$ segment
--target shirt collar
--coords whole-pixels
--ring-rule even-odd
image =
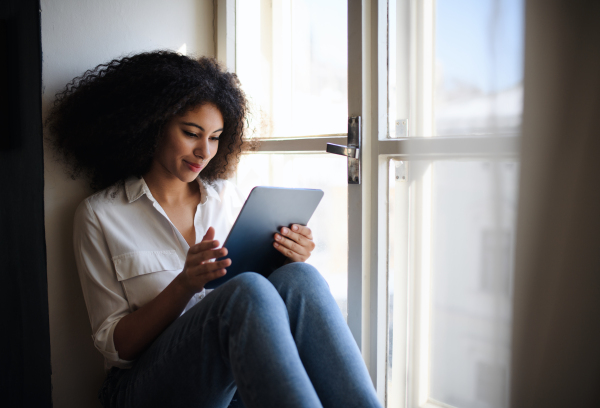
[[[125,188],[128,201],[130,204],[138,199],[143,195],[146,194],[151,201],[155,201],[143,177],[130,176],[125,182]],[[198,177],[196,179],[198,182],[201,194],[201,205],[206,203],[209,198],[214,199],[220,202],[221,200],[219,195],[215,189],[209,184],[207,184]]]
[[[199,177],[196,179],[198,182],[200,187],[201,195],[201,200],[200,204],[205,204],[209,198],[214,199],[220,202],[221,200],[220,196],[213,186],[204,182]]]
[[[140,198],[143,194],[150,193],[148,188],[143,178],[142,177],[130,176],[125,182],[125,189],[129,204],[133,202]]]

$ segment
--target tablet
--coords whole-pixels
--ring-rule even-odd
[[[231,258],[232,264],[227,268],[227,275],[206,283],[205,288],[214,289],[241,273],[251,271],[267,276],[274,270],[283,265],[286,257],[273,247],[274,235],[283,226],[288,227],[292,224],[306,225],[320,202],[324,194],[322,190],[311,189],[270,187],[259,186],[254,188],[250,193],[223,245],[228,250],[228,254],[225,258]]]

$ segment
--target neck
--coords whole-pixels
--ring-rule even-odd
[[[176,205],[187,202],[192,198],[200,195],[198,183],[195,179],[190,183],[182,181],[178,178],[169,173],[160,170],[153,166],[150,171],[143,176],[144,180],[153,196],[161,205]]]

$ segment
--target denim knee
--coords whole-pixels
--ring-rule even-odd
[[[272,305],[273,302],[279,303],[281,299],[274,287],[266,277],[254,272],[245,272],[231,279],[228,283],[231,285],[234,292],[238,292],[242,298],[253,303],[267,303]]]
[[[235,277],[230,280],[231,284],[238,288],[242,289],[245,291],[255,291],[268,290],[267,287],[270,286],[268,280],[262,275],[258,273],[252,272],[245,272]]]
[[[298,291],[306,293],[312,291],[320,291],[324,290],[330,292],[328,284],[316,268],[309,264],[302,262],[294,262],[279,268],[269,276],[269,281],[280,290],[286,290]]]

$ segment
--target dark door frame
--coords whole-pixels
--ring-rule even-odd
[[[0,369],[1,405],[7,407],[52,407],[51,365],[44,215],[44,186],[43,133],[41,109],[42,73],[40,10],[40,0],[3,0],[0,5],[0,308],[2,315],[0,338],[3,363]]]

